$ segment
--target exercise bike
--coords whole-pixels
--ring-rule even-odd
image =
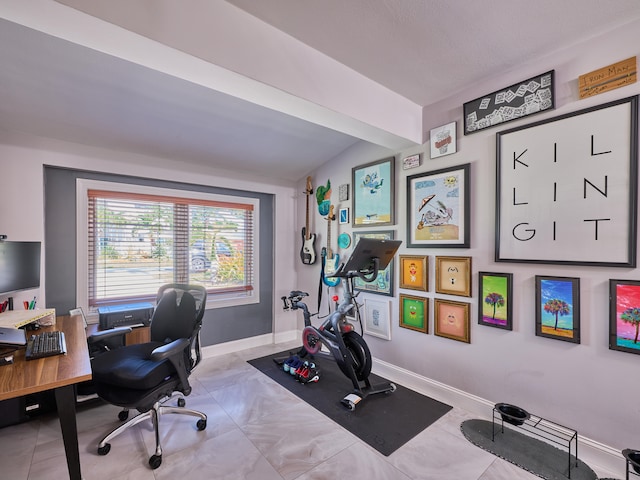
[[[354,280],[357,276],[367,282],[376,280],[379,270],[385,269],[395,254],[401,242],[393,240],[383,240],[362,238],[359,242],[347,263],[342,265],[334,275],[343,279],[343,300],[320,326],[316,327],[311,324],[311,314],[302,299],[309,295],[304,291],[292,291],[288,297],[282,297],[285,309],[302,310],[305,324],[302,335],[303,347],[300,353],[302,357],[307,353],[313,355],[318,354],[324,345],[344,375],[350,379],[355,390],[343,398],[340,402],[349,409],[353,411],[359,403],[370,395],[394,392],[396,388],[395,384],[388,382],[374,386],[369,381],[372,365],[372,359],[370,351],[364,339],[355,330],[354,326],[347,321],[347,316],[355,309],[355,314],[359,319],[359,309],[354,292]]]

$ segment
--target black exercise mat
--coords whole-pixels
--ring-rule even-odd
[[[320,379],[318,383],[302,384],[273,361],[277,358],[287,358],[290,352],[284,352],[249,361],[250,364],[311,405],[384,455],[388,456],[443,415],[449,411],[452,407],[397,384],[396,392],[372,395],[359,403],[353,412],[340,403],[345,396],[353,392],[353,384],[340,370],[334,360],[321,354],[312,359],[320,370]],[[369,380],[374,385],[387,381],[383,378],[372,374]]]
[[[479,447],[542,478],[549,480],[568,480],[568,453],[547,443],[517,431],[517,427],[513,428],[504,425],[504,434],[496,423],[495,441],[492,441],[492,429],[493,425],[491,421],[475,419],[462,422],[461,427],[462,433],[470,442]],[[570,480],[597,480],[597,475],[591,468],[579,459],[577,468],[575,455],[571,455],[571,461]]]

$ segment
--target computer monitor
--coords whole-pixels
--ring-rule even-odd
[[[377,259],[377,270],[384,270],[393,258],[402,242],[401,240],[392,240],[368,238],[364,237],[359,240],[349,258],[340,271],[345,273],[352,272],[371,273],[376,267],[374,259]]]
[[[0,294],[4,294],[22,290],[38,288],[40,285],[41,242],[17,242],[4,240],[0,242]]]

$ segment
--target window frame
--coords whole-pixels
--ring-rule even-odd
[[[246,305],[259,303],[260,296],[259,245],[259,212],[260,202],[258,198],[238,196],[150,186],[77,178],[76,184],[76,300],[78,305],[91,315],[97,313],[97,308],[89,308],[88,249],[88,190],[94,190],[113,191],[114,192],[172,197],[196,201],[215,201],[232,203],[251,204],[254,210],[253,217],[253,255],[251,259],[254,277],[252,289],[242,292],[210,293],[207,300],[207,309]]]

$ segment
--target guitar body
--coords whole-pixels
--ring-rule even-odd
[[[316,256],[315,243],[316,235],[314,234],[307,235],[306,231],[306,227],[302,227],[302,234],[303,244],[300,253],[300,257],[303,264],[309,265],[314,264],[316,260]]]
[[[322,262],[321,275],[322,281],[326,286],[332,287],[337,286],[340,282],[340,278],[331,276],[338,270],[339,266],[339,254],[334,254],[330,259],[327,254],[327,250],[323,247],[322,254]]]

